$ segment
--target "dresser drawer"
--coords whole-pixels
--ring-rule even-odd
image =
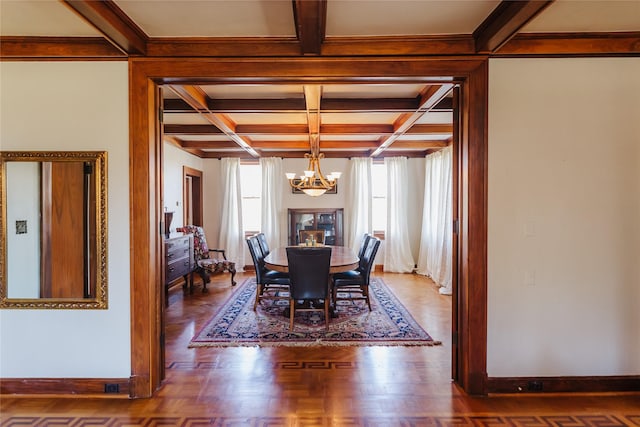
[[[177,279],[188,274],[194,269],[193,250],[193,239],[192,235],[180,235],[166,239],[164,243],[165,247],[165,282],[167,285]]]
[[[190,254],[191,239],[190,236],[184,236],[165,240],[165,255],[168,262],[169,262],[173,259],[177,259]]]
[[[190,273],[192,269],[192,262],[188,255],[178,259],[172,260],[172,261],[167,263],[166,268],[165,274],[167,282],[170,282],[178,278]]]

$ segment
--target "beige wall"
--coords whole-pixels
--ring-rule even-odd
[[[627,375],[640,373],[640,176],[640,58],[599,59],[490,59],[489,88],[488,361],[488,376],[534,376]]]
[[[203,172],[203,160],[181,149],[170,143],[165,142],[163,146],[164,153],[163,166],[164,192],[164,203],[165,211],[174,212],[173,218],[171,224],[171,232],[174,232],[176,228],[184,225],[183,214],[184,205],[183,202],[183,167],[186,166]],[[208,177],[203,174],[203,179],[206,183]]]
[[[129,197],[128,71],[126,62],[0,62],[0,150],[38,150],[42,151],[107,150],[108,256],[108,310],[0,310],[0,377],[73,378],[127,378],[130,374],[130,338]]]

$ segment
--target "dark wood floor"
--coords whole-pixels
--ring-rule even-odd
[[[5,426],[261,426],[427,426],[450,425],[609,426],[640,426],[640,394],[551,394],[468,397],[450,381],[451,340],[450,336],[451,298],[439,295],[434,284],[421,276],[384,273],[375,273],[383,279],[424,328],[444,345],[428,347],[289,347],[187,348],[190,339],[226,299],[232,290],[226,276],[215,276],[206,295],[196,289],[195,295],[184,295],[180,286],[171,290],[167,318],[166,383],[154,398],[136,400],[81,398],[17,397],[3,396],[0,405],[0,425]],[[238,282],[250,276],[239,273]]]

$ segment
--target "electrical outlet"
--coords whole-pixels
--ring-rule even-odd
[[[543,390],[543,382],[538,380],[528,381],[528,391],[534,391],[538,392]]]
[[[119,393],[119,384],[107,383],[104,387],[104,392],[107,393]]]

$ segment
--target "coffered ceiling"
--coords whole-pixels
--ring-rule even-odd
[[[97,59],[122,60],[139,57],[339,57],[414,56],[454,57],[483,56],[603,56],[640,54],[640,0],[565,1],[429,0],[128,0],[103,1],[71,0],[0,0],[0,57],[4,60]],[[300,157],[309,150],[309,139],[318,135],[321,151],[330,157],[403,155],[421,156],[450,144],[452,136],[452,75],[431,81],[372,84],[306,84],[251,85],[247,84],[164,86],[164,125],[165,139],[201,157],[262,156]]]

